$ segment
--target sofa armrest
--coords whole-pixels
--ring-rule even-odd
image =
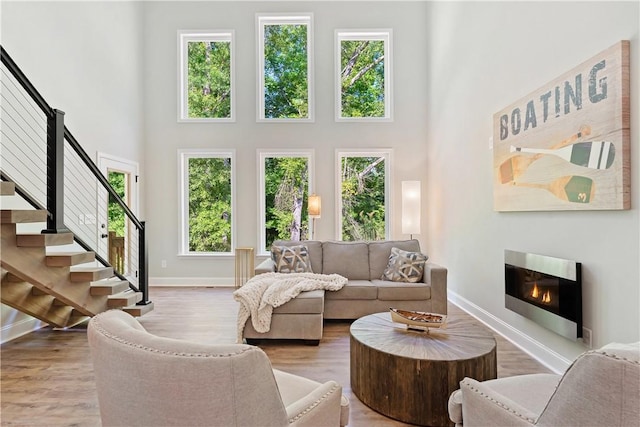
[[[329,381],[322,383],[274,369],[274,374],[288,418],[290,427],[319,426],[335,427],[347,425],[349,420],[349,400],[342,395],[342,388],[336,381]]]
[[[466,378],[460,383],[460,387],[462,406],[462,423],[465,427],[482,426],[533,426],[538,415],[534,413],[493,389],[486,383],[480,382],[470,378]]]
[[[276,271],[275,270],[275,264],[271,258],[267,258],[255,267],[254,271],[255,275],[272,272]]]
[[[286,406],[286,410],[289,421],[289,426],[293,427],[312,426],[331,426],[335,427],[344,426],[341,414],[342,391],[342,387],[334,381],[328,381],[309,393],[308,395]]]
[[[423,282],[431,286],[432,312],[443,314],[447,314],[447,269],[437,264],[429,261],[425,263],[424,271]]]

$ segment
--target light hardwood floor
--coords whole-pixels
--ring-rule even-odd
[[[100,420],[91,362],[87,343],[85,323],[69,330],[42,329],[4,344],[0,347],[1,379],[1,403],[0,426],[100,426]],[[232,296],[233,288],[152,288],[149,295],[156,308],[138,320],[149,332],[162,336],[212,343],[235,343],[237,305]],[[381,427],[406,425],[383,416],[366,407],[351,393],[349,371],[349,322],[326,321],[323,338],[319,346],[306,346],[299,342],[276,341],[259,345],[268,355],[274,367],[319,381],[333,379],[342,384],[344,393],[351,401],[350,427]],[[498,377],[550,371],[500,336],[497,336]],[[479,325],[476,320],[450,303],[448,314]]]

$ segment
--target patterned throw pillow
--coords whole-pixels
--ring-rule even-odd
[[[295,246],[272,246],[271,251],[272,258],[275,264],[276,272],[283,273],[313,272],[311,267],[311,263],[307,247],[303,245],[299,245]]]
[[[414,283],[418,282],[422,279],[424,271],[424,265],[428,257],[422,253],[416,252],[409,252],[393,247],[389,259],[387,267],[384,271],[381,279],[397,282],[403,282]]]

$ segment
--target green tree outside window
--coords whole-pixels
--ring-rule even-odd
[[[303,157],[267,157],[265,161],[265,236],[266,245],[265,250],[269,251],[273,241],[278,239],[299,241],[308,239],[309,233],[307,205],[308,193],[308,179],[309,171],[308,159]]]
[[[188,239],[189,252],[231,252],[231,224],[232,219],[231,204],[231,158],[188,158],[188,224],[189,228]]]
[[[308,68],[308,52],[307,43],[308,25],[299,24],[264,25],[264,118],[309,118]]]
[[[386,218],[385,205],[385,157],[342,157],[341,162],[342,233],[341,238],[345,241],[368,240],[384,240],[386,235],[385,222]]]
[[[231,118],[231,41],[189,41],[187,45],[188,81],[187,85],[188,111],[188,118]]]
[[[381,40],[342,40],[340,44],[341,54],[341,117],[385,117],[385,43]]]
[[[117,203],[113,197],[109,193],[108,202],[108,230],[115,232],[117,237],[124,237],[125,227],[125,213],[121,206]],[[125,174],[120,172],[110,171],[108,173],[108,181],[120,198],[124,200],[125,194]]]

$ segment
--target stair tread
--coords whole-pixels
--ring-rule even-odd
[[[73,282],[94,282],[113,277],[113,267],[72,267],[70,271],[70,280]]]
[[[91,295],[113,295],[121,293],[125,291],[129,288],[129,282],[124,280],[100,280],[102,281],[95,282],[90,285],[90,289]]]
[[[128,306],[133,305],[142,300],[142,292],[125,291],[118,294],[107,296],[107,305],[111,308],[120,308],[124,306]]]
[[[125,311],[133,316],[138,317],[142,316],[147,313],[154,310],[154,306],[153,301],[149,303],[144,305],[133,305],[125,307],[122,307],[121,310]]]
[[[14,195],[15,193],[15,183],[7,181],[1,181],[0,184],[0,195]]]
[[[45,260],[47,266],[54,267],[60,267],[69,266],[91,262],[95,260],[95,252],[54,252],[52,253],[47,253]]]
[[[69,232],[70,233],[60,233],[56,234],[52,233],[21,233],[16,235],[16,244],[20,247],[38,247],[55,246],[71,244],[74,242],[74,234]]]
[[[19,223],[47,222],[47,211],[43,210],[2,210],[0,213],[0,222],[4,224]]]

